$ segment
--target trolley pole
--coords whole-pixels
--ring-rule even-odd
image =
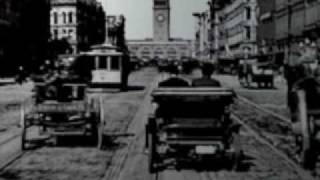
[[[294,82],[293,75],[292,67],[291,67],[293,64],[291,57],[292,59],[292,52],[291,47],[292,39],[292,35],[291,31],[292,27],[292,9],[291,0],[287,0],[287,7],[288,15],[287,13],[288,19],[288,28],[287,47],[287,56],[285,64],[285,74],[287,82],[287,87],[288,85],[287,92],[287,103],[288,107],[290,107],[292,99],[291,94],[291,90]]]

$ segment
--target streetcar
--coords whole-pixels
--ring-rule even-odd
[[[91,71],[91,82],[90,80],[91,87],[117,88],[125,89],[127,86],[128,77],[129,73],[129,57],[126,52],[119,51],[119,48],[110,44],[104,44],[100,45],[92,46],[90,51],[80,53],[76,61],[83,61],[78,63],[83,65]]]

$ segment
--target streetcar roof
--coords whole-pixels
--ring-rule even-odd
[[[98,50],[94,50],[92,51],[91,51],[80,53],[81,55],[94,56],[122,56],[123,54],[124,53],[113,51],[108,51]]]

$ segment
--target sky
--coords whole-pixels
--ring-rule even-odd
[[[137,39],[152,38],[153,31],[152,12],[152,0],[98,0],[101,1],[108,16],[109,15],[118,15],[122,14],[127,18],[126,27],[126,33],[127,39]],[[208,0],[171,0],[171,37],[183,38],[190,39],[194,39],[195,28],[195,24],[196,20],[192,15],[193,12],[200,12],[206,9],[207,3]]]

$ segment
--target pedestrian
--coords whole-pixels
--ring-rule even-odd
[[[23,66],[19,66],[18,71],[18,72],[17,76],[16,81],[21,85],[25,82],[27,78],[27,74],[24,69]]]

